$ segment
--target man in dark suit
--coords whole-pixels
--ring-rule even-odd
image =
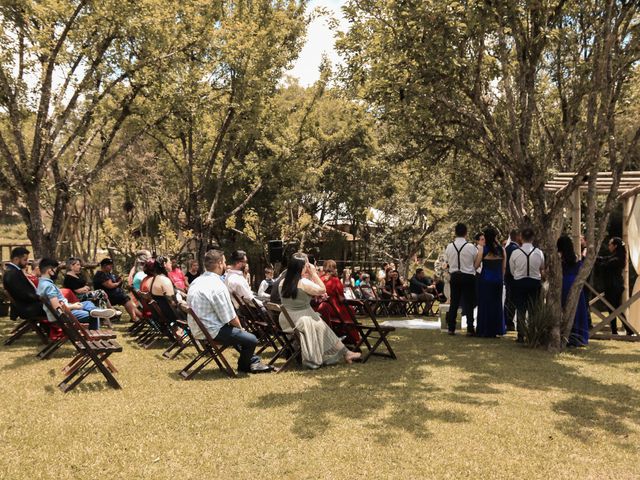
[[[19,317],[24,319],[31,318],[44,317],[45,315],[35,287],[27,277],[23,270],[28,264],[29,251],[23,247],[15,247],[11,253],[11,261],[7,266],[3,274],[3,286],[12,298],[10,318],[15,319]]]

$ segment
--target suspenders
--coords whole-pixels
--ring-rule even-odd
[[[452,244],[457,254],[458,267],[458,271],[461,271],[460,260],[461,262],[460,255],[461,257],[461,252],[464,248],[469,242],[465,241],[465,243],[458,249],[455,244],[455,242],[452,242]]]
[[[531,278],[530,277],[530,258],[531,254],[538,249],[535,247],[527,254],[522,248],[518,247],[518,251],[519,250],[525,255],[527,262],[527,277]]]

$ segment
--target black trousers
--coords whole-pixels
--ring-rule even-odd
[[[514,319],[516,311],[514,300],[514,296],[513,285],[514,279],[512,278],[505,277],[504,283],[505,287],[505,292],[504,315],[507,328],[514,328]]]
[[[475,274],[467,274],[460,272],[455,272],[451,274],[450,288],[451,292],[450,305],[447,318],[448,327],[449,331],[454,332],[456,327],[457,311],[461,305],[463,314],[467,318],[467,331],[473,331],[474,319],[474,309],[476,302],[476,278]]]
[[[517,313],[517,330],[519,339],[524,337],[524,328],[527,314],[532,315],[534,309],[540,297],[541,287],[541,281],[533,278],[524,278],[513,281],[513,285],[514,301]]]
[[[615,310],[622,304],[622,295],[624,291],[624,288],[616,288],[614,285],[614,288],[605,289],[605,298],[611,305]],[[611,330],[612,334],[617,334],[617,317],[610,321]],[[626,330],[628,334],[633,334],[626,325],[624,325]],[[624,317],[624,312],[619,315]]]

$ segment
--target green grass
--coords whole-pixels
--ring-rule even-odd
[[[61,379],[60,369],[73,353],[68,346],[46,362],[34,359],[35,341],[0,347],[0,445],[0,479],[144,478],[227,479],[447,478],[456,479],[568,479],[637,478],[640,437],[640,345],[622,342],[593,342],[587,349],[555,356],[516,345],[513,339],[489,340],[450,337],[434,331],[399,331],[392,339],[399,360],[373,358],[366,364],[228,379],[211,368],[189,382],[180,380],[176,374],[187,361],[186,356],[171,361],[160,358],[161,349],[142,351],[121,334],[124,353],[112,357],[120,372],[121,391],[110,390],[100,375],[92,375],[72,393],[63,394],[55,387]],[[0,331],[5,336],[13,323],[0,319]]]

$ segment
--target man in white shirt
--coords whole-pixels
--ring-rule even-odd
[[[513,292],[513,275],[512,275],[509,262],[512,254],[516,249],[520,248],[522,242],[520,230],[513,229],[505,246],[505,248],[507,259],[506,270],[504,276],[505,295],[504,310],[504,314],[507,330],[508,331],[515,331],[515,325],[514,320],[516,311],[515,306]]]
[[[241,250],[236,251],[232,252],[230,259],[231,268],[227,270],[225,281],[227,288],[232,295],[231,296],[233,304],[237,309],[239,306],[234,297],[235,294],[239,299],[244,298],[250,301],[255,298],[255,297],[244,274],[244,270],[248,262],[246,252]],[[262,306],[262,302],[256,298],[256,300],[260,306]]]
[[[462,305],[462,312],[467,318],[467,335],[471,336],[475,335],[474,324],[474,308],[476,301],[476,273],[474,262],[477,252],[476,246],[467,241],[467,226],[459,222],[455,228],[455,240],[446,246],[445,252],[450,274],[450,307],[447,314],[448,332],[451,336],[455,334],[456,322],[458,308]]]
[[[204,262],[205,272],[193,281],[188,291],[187,302],[204,325],[215,341],[225,345],[232,345],[239,351],[238,370],[242,372],[251,373],[270,371],[270,367],[262,364],[259,357],[253,355],[258,341],[256,337],[243,329],[237,316],[231,300],[229,292],[219,276],[227,269],[224,254],[217,250],[210,250],[205,255]],[[202,333],[193,319],[189,316],[188,321],[190,329],[196,338],[202,338]]]
[[[534,233],[531,228],[527,228],[522,231],[522,246],[513,250],[509,260],[509,267],[510,271],[513,276],[513,298],[517,313],[517,332],[518,330],[517,342],[524,343],[524,328],[527,312],[530,316],[539,300],[545,265],[544,255],[542,251],[533,245]]]

